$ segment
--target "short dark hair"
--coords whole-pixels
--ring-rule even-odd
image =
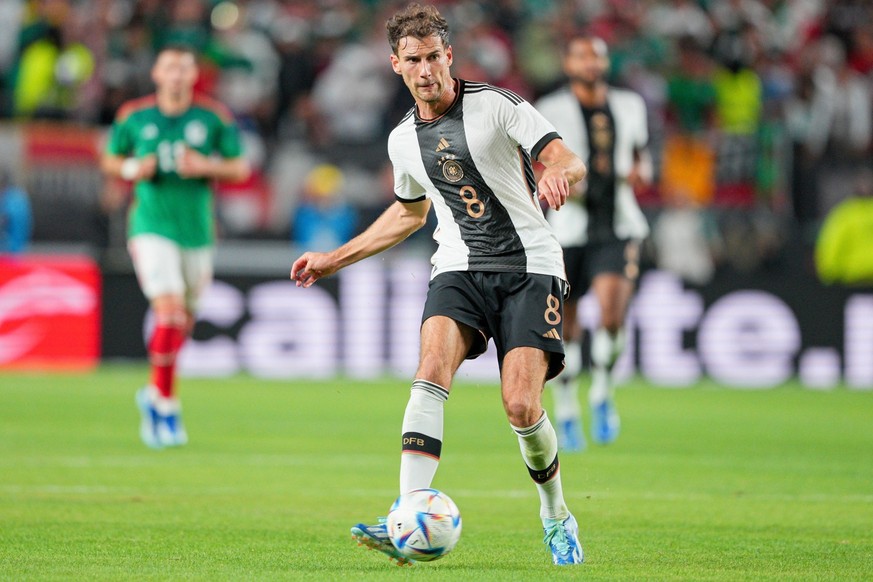
[[[398,46],[401,39],[408,36],[419,39],[423,39],[433,35],[438,36],[442,41],[444,47],[449,45],[449,27],[447,22],[435,7],[430,5],[423,6],[417,3],[412,3],[392,16],[386,23],[389,43],[394,54],[398,54]]]
[[[158,49],[156,56],[157,56],[164,52],[173,52],[187,54],[191,54],[196,60],[198,57],[198,52],[196,48],[189,44],[178,42],[171,42],[166,44],[165,44]]]
[[[600,53],[600,56],[609,58],[609,54],[608,45],[602,37],[584,30],[578,30],[568,35],[567,40],[564,46],[564,52],[568,51],[570,45],[574,42],[578,41],[591,43],[594,47],[596,52]]]

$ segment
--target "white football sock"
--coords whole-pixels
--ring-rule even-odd
[[[560,423],[579,418],[581,414],[581,407],[579,399],[578,381],[574,378],[571,380],[560,377],[550,382],[554,403],[554,412],[556,421]]]
[[[602,327],[600,327],[592,334],[591,351],[592,365],[611,369],[624,349],[625,339],[624,329],[620,328],[614,335]]]
[[[400,466],[400,494],[405,493],[411,490],[430,487],[439,463],[443,436],[443,422],[444,404],[448,397],[448,391],[436,384],[423,380],[417,379],[413,382],[402,425],[402,450]]]
[[[565,367],[559,377],[569,377],[575,380],[581,372],[582,368],[582,358],[580,341],[568,341],[565,345],[565,354],[564,358],[565,362]]]
[[[589,402],[593,405],[600,403],[612,396],[612,368],[623,351],[625,343],[625,336],[624,329],[620,328],[614,335],[609,332],[603,327],[599,327],[593,334],[591,347],[592,383],[589,392]]]
[[[578,378],[581,371],[581,350],[579,342],[566,342],[565,347],[565,367],[561,374],[549,383],[551,387],[554,401],[554,412],[556,420],[560,423],[580,418],[581,412],[581,406],[579,401]]]
[[[541,518],[547,518],[563,520],[569,516],[569,511],[564,501],[557,453],[558,447],[556,434],[544,410],[541,418],[532,426],[523,428],[512,426],[517,435],[522,456],[531,476],[535,483],[539,494],[541,503],[540,514]]]

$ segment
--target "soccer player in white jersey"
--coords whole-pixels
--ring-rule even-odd
[[[545,539],[556,565],[577,564],[583,560],[576,521],[564,501],[557,452],[557,436],[540,402],[545,382],[563,369],[562,306],[566,287],[561,249],[540,208],[540,199],[557,211],[565,202],[571,186],[585,176],[585,164],[565,146],[553,126],[529,104],[510,91],[450,77],[453,55],[446,21],[434,7],[413,4],[395,14],[387,23],[391,65],[412,93],[415,105],[390,135],[388,147],[394,170],[396,201],[361,235],[328,253],[305,253],[292,264],[291,277],[303,288],[355,262],[392,247],[423,226],[431,206],[438,218],[432,276],[422,319],[420,361],[402,423],[402,452],[400,464],[400,493],[430,487],[440,459],[443,434],[443,410],[454,374],[465,359],[482,355],[490,338],[494,338],[501,370],[503,407],[517,437],[522,457],[538,491]],[[386,526],[358,524],[351,531],[358,541],[405,563],[388,540]],[[534,179],[532,158],[546,166],[538,184]]]
[[[589,171],[579,196],[574,194],[560,213],[549,212],[548,218],[563,248],[568,280],[571,286],[565,312],[566,368],[552,385],[560,444],[563,450],[582,450],[585,445],[581,424],[581,410],[578,393],[578,378],[582,365],[580,342],[582,333],[577,317],[577,302],[591,287],[600,307],[600,320],[592,335],[591,352],[592,382],[589,391],[592,439],[599,444],[611,443],[618,437],[619,418],[614,401],[613,367],[625,346],[624,322],[639,270],[639,244],[649,233],[648,225],[636,201],[634,189],[652,182],[652,163],[647,149],[648,135],[645,103],[638,94],[608,86],[605,76],[609,66],[607,46],[600,38],[582,34],[570,38],[563,59],[563,69],[570,82],[566,86],[540,99],[534,106],[559,129],[567,145],[587,163]]]

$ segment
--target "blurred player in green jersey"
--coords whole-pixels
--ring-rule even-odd
[[[197,301],[212,279],[213,248],[215,243],[212,180],[243,181],[249,176],[250,168],[242,153],[239,132],[229,111],[219,103],[193,93],[198,71],[195,54],[188,47],[172,46],[160,50],[152,70],[156,90],[154,94],[125,103],[117,113],[102,162],[105,174],[134,182],[134,198],[129,215],[128,246],[140,285],[153,310],[155,326],[147,346],[152,370],[151,382],[137,393],[136,399],[142,415],[141,438],[150,447],[180,446],[188,441],[181,419],[179,402],[174,386],[176,356],[193,328]]]

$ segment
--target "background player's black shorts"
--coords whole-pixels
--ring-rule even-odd
[[[639,274],[639,243],[634,240],[616,240],[589,244],[584,246],[566,247],[563,251],[567,279],[570,285],[569,300],[576,300],[582,297],[590,287],[595,276],[602,273],[613,273],[625,276],[631,280],[636,280]]]
[[[494,339],[501,371],[505,354],[515,347],[533,347],[541,349],[550,355],[547,379],[554,378],[563,368],[564,355],[562,337],[563,300],[566,283],[557,277],[536,274],[497,272],[465,272],[458,271],[439,274],[430,282],[422,322],[435,315],[443,315],[478,331],[479,335],[467,355],[467,359],[473,359],[485,352],[489,338]]]

